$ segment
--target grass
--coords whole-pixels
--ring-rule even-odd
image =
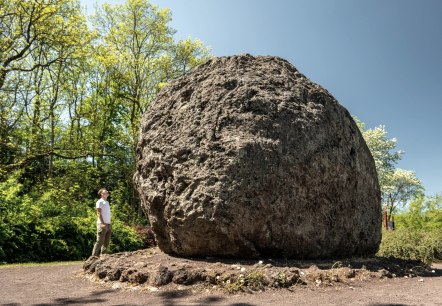
[[[235,293],[240,291],[244,291],[245,287],[255,291],[261,290],[266,286],[265,277],[262,272],[254,270],[244,275],[229,277],[224,281],[222,282],[222,286],[230,293]]]
[[[0,262],[0,269],[5,268],[18,268],[23,267],[40,266],[44,266],[63,265],[69,265],[82,263],[84,261],[58,261],[54,262],[43,262],[35,263],[37,262],[23,263],[17,263],[9,264]]]

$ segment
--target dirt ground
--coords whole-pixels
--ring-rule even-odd
[[[116,289],[115,282],[107,282],[103,279],[95,279],[83,270],[83,264],[68,264],[64,265],[17,267],[0,268],[0,305],[165,305],[169,306],[188,305],[249,305],[372,305],[442,305],[442,264],[434,264],[429,272],[410,277],[406,274],[384,278],[381,273],[374,277],[355,279],[331,284],[319,283],[314,280],[310,283],[285,288],[270,286],[264,290],[230,293],[213,285],[200,287],[171,284],[164,286],[144,286],[149,290],[140,290],[141,286],[128,286]],[[249,268],[248,263],[244,262],[233,264],[229,261],[218,261],[208,259],[196,261],[197,266],[205,265],[206,268],[213,265],[222,266],[225,273],[229,269],[234,272],[238,266]],[[180,262],[169,262],[174,259],[160,254],[157,260],[167,260],[171,267],[178,267]],[[317,266],[312,269],[308,264],[298,271],[308,273],[309,269],[317,272]],[[270,265],[263,262],[267,269],[280,268],[277,261]],[[181,259],[190,267],[196,262],[192,260]],[[369,266],[367,270],[371,273],[379,273]],[[110,260],[106,257],[103,262]]]

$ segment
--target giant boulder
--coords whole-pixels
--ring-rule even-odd
[[[291,258],[316,258],[372,255],[377,251],[381,237],[380,191],[374,161],[351,115],[328,91],[308,79],[285,60],[276,57],[243,55],[213,59],[166,85],[142,120],[134,179],[144,209],[154,230],[159,247],[165,252],[185,256],[253,257],[266,256],[283,256]]]

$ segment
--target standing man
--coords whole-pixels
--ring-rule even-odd
[[[101,251],[102,254],[106,254],[107,250],[110,240],[112,230],[111,221],[110,206],[107,200],[109,193],[106,188],[101,188],[98,192],[100,199],[96,202],[97,216],[97,239],[93,251],[92,256],[99,256]]]

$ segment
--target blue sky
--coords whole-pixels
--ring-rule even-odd
[[[200,39],[211,48],[214,55],[219,56],[248,53],[255,55],[273,55],[285,58],[310,79],[326,88],[347,109],[365,123],[368,128],[385,125],[390,138],[398,138],[397,148],[405,152],[398,166],[403,169],[416,171],[417,177],[422,180],[428,195],[442,192],[442,144],[440,135],[442,131],[442,1],[436,0],[251,0],[151,0],[153,4],[171,9],[173,16],[171,26],[177,30],[177,40],[189,37]],[[93,2],[81,0],[92,12]],[[107,3],[123,3],[123,0],[112,0]]]

